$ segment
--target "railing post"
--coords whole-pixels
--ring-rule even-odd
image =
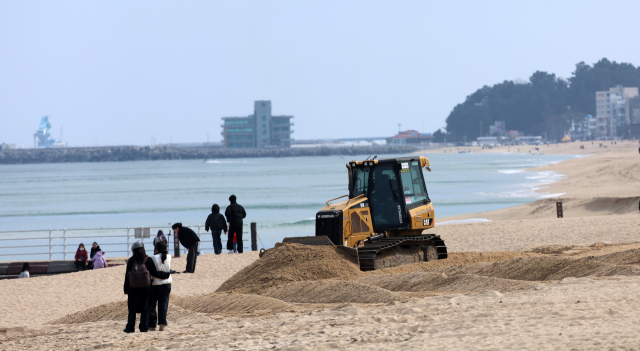
[[[52,259],[52,230],[50,227],[49,234],[49,261],[53,260]]]
[[[130,227],[128,227],[127,230],[127,256],[129,256],[130,246]]]
[[[178,234],[174,234],[174,257],[180,257],[180,250],[179,237],[178,239],[179,234],[178,232]],[[174,230],[171,227],[170,232]]]
[[[251,234],[251,249],[252,251],[256,251],[258,250],[257,241],[257,223],[255,222],[251,222],[250,226]]]
[[[64,228],[63,231],[63,260],[66,260],[66,253],[67,255],[66,248],[67,243],[66,236],[66,228]]]
[[[197,233],[199,240],[201,235],[200,233],[201,231],[201,226],[199,223],[198,227],[198,231]],[[200,252],[200,246],[201,242],[199,241],[197,246],[197,250],[196,254],[197,256]]]
[[[140,230],[141,235],[140,240],[141,238],[141,242],[143,245],[144,248],[144,227],[141,227]]]

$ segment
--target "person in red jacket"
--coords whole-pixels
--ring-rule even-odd
[[[76,253],[75,256],[75,265],[78,270],[85,270],[86,268],[86,262],[88,258],[88,254],[83,244],[84,243],[80,243]]]

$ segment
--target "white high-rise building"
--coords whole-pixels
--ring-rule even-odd
[[[619,84],[607,91],[600,91],[596,92],[596,121],[597,125],[596,134],[597,138],[602,139],[612,139],[618,136],[618,132],[631,123],[631,116],[629,107],[629,103],[631,99],[639,96],[638,87],[623,87]]]

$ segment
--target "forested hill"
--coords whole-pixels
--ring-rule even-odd
[[[518,130],[527,134],[547,136],[552,140],[561,138],[567,127],[567,119],[581,120],[588,114],[596,116],[595,92],[608,90],[618,84],[628,87],[640,87],[640,68],[628,63],[615,63],[604,58],[592,66],[582,62],[578,63],[570,78],[566,80],[551,73],[537,71],[530,77],[528,82],[519,82],[507,81],[491,86],[484,86],[466,98],[464,102],[455,106],[446,120],[446,133],[447,141],[475,140],[480,134],[480,125],[482,121],[482,136],[489,135],[489,127],[495,121],[505,121],[507,130]],[[438,129],[434,135],[437,141],[441,141],[446,135]]]

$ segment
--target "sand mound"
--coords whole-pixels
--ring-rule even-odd
[[[50,322],[47,324],[77,324],[90,322],[109,321],[121,321],[127,319],[128,313],[127,300],[102,305],[72,314],[66,316]],[[181,299],[171,295],[167,318],[170,320],[175,321],[184,318],[192,317],[197,314],[195,312],[185,310],[173,302]]]
[[[413,272],[402,274],[394,274],[374,275],[359,279],[355,282],[376,286],[393,291],[422,292],[432,291],[433,292],[462,292],[488,290],[495,290],[503,292],[526,289],[533,287],[538,283],[482,276],[470,274],[458,274],[453,276],[449,276],[443,273],[431,272],[426,272]]]
[[[268,297],[256,295],[249,295],[229,293],[212,293],[207,295],[186,297],[177,300],[175,304],[189,311],[226,316],[233,316],[250,314],[257,315],[282,312],[292,310],[292,306],[288,303]]]
[[[408,301],[408,298],[400,294],[378,287],[349,281],[323,280],[322,281],[306,282],[297,282],[284,285],[269,291],[263,295],[293,303],[387,303],[395,301],[404,302]]]
[[[497,262],[481,268],[471,266],[466,268],[466,270],[478,275],[508,279],[533,281],[558,280],[568,277],[604,276],[623,275],[640,275],[640,267],[634,266],[619,265],[596,261],[592,258],[587,258],[577,259],[548,256],[546,257],[518,258],[501,262]]]
[[[253,316],[281,312],[292,309],[291,305],[285,302],[271,298],[255,295],[248,295],[225,293],[213,293],[206,295],[183,297],[177,297],[171,296],[167,319],[174,321],[194,316],[201,313],[225,316],[234,316],[249,315]],[[106,304],[68,315],[62,318],[49,322],[49,324],[76,324],[90,322],[126,320],[128,315],[127,300]]]
[[[613,253],[590,258],[593,262],[600,262],[617,265],[640,265],[640,249],[632,249],[634,250],[622,251]]]
[[[420,271],[431,270],[442,267],[459,266],[464,266],[482,262],[498,262],[520,257],[535,257],[541,255],[533,252],[507,251],[501,252],[454,252],[449,254],[447,259],[434,261],[417,263],[363,273],[366,275],[387,274],[399,274]]]
[[[352,279],[362,274],[353,258],[349,256],[341,250],[332,246],[313,246],[290,243],[279,243],[272,249],[267,250],[261,258],[243,269],[221,285],[217,292],[232,291],[238,293],[252,293],[259,294],[270,288],[298,281],[313,281],[327,279]]]
[[[119,320],[126,319],[128,314],[127,300],[102,305],[82,311],[68,315],[59,319],[49,322],[49,324],[76,324],[88,322]]]

